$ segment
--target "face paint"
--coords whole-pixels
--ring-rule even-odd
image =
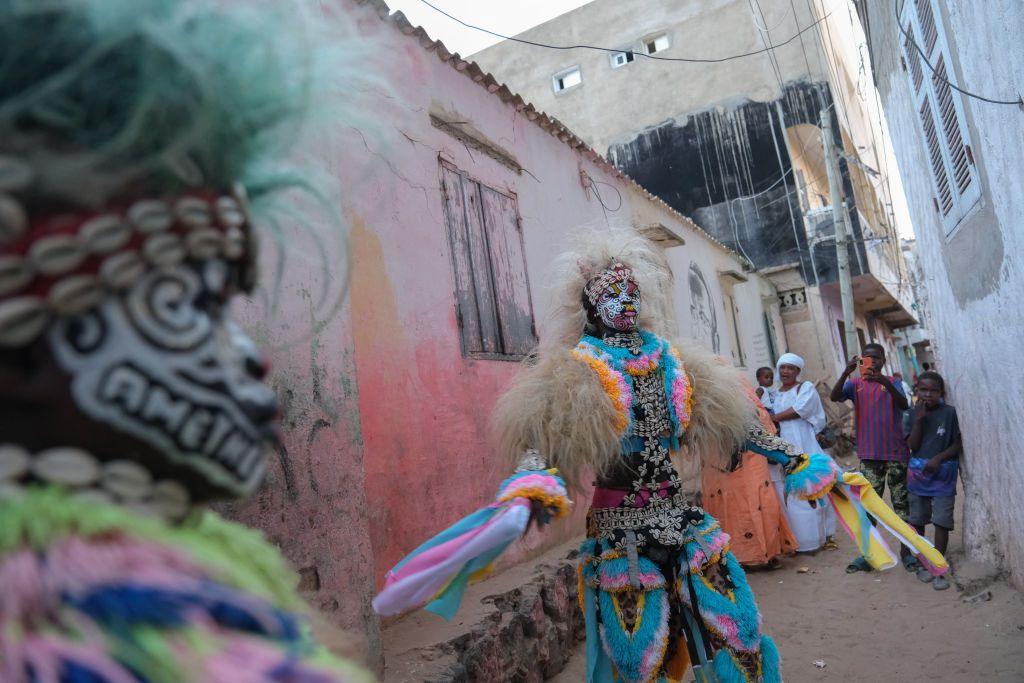
[[[227,263],[212,258],[197,266],[181,264],[173,268],[149,272],[124,294],[108,296],[88,313],[60,320],[49,330],[48,341],[58,362],[71,377],[71,396],[84,413],[151,445],[173,463],[191,468],[215,485],[240,496],[249,493],[260,483],[264,470],[264,444],[273,437],[277,407],[273,392],[260,381],[266,370],[254,343],[225,315]]]
[[[630,279],[624,282],[614,282],[609,284],[599,292],[595,305],[595,309],[598,317],[606,327],[618,331],[631,331],[636,329],[638,317],[641,309],[641,299],[639,287],[634,280]]]

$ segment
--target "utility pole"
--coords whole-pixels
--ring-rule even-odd
[[[838,162],[833,139],[831,118],[828,110],[821,110],[820,117],[824,153],[831,198],[837,255],[838,274],[844,322],[847,355],[851,357],[860,353],[855,319],[852,282],[849,262],[847,221],[845,205],[841,196]]]

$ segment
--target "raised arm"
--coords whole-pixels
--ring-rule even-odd
[[[829,397],[834,402],[843,402],[846,398],[844,391],[845,383],[853,372],[857,369],[860,358],[859,356],[854,356],[849,363],[833,387]]]
[[[755,425],[750,428],[744,449],[762,455],[770,461],[788,467],[792,467],[794,462],[802,455],[799,449],[784,439],[771,434],[760,425]]]
[[[888,377],[879,373],[866,378],[866,381],[871,381],[882,385],[891,396],[897,409],[901,411],[906,410],[909,406],[906,396],[900,391]]]
[[[923,432],[923,424],[927,413],[924,405],[921,402],[914,411],[914,417],[912,426],[909,434],[907,438],[907,444],[912,452],[918,450],[921,444]]]
[[[782,465],[785,476],[785,492],[803,500],[814,501],[823,497],[829,493],[838,480],[840,470],[831,457],[822,453],[806,454],[784,439],[770,434],[757,424],[750,429],[745,449],[762,455],[771,461]]]

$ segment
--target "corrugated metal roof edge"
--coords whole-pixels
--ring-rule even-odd
[[[403,34],[417,40],[424,50],[435,53],[439,59],[469,78],[505,103],[513,107],[530,121],[612,175],[619,178],[649,201],[659,206],[730,255],[735,257],[751,270],[756,270],[747,259],[712,236],[693,221],[650,192],[600,154],[558,120],[537,109],[503,83],[499,83],[493,74],[484,71],[476,62],[464,59],[457,53],[452,52],[439,40],[432,39],[423,27],[411,24],[401,11],[392,12],[384,0],[354,0],[358,4],[371,6],[383,21],[389,23]]]

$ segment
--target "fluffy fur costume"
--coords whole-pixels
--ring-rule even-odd
[[[621,452],[621,433],[616,428],[619,413],[593,369],[570,353],[586,330],[587,318],[581,297],[585,284],[614,259],[630,266],[643,298],[638,326],[671,340],[676,337],[671,294],[672,276],[662,252],[632,228],[601,228],[576,235],[573,247],[556,260],[556,304],[554,318],[545,331],[537,357],[531,360],[497,403],[493,419],[499,451],[512,463],[528,448],[536,448],[558,469],[570,484],[577,487],[584,472],[605,473]],[[673,341],[693,388],[693,413],[682,443],[688,454],[720,466],[742,445],[757,414],[745,394],[742,376],[722,359],[690,342]]]

